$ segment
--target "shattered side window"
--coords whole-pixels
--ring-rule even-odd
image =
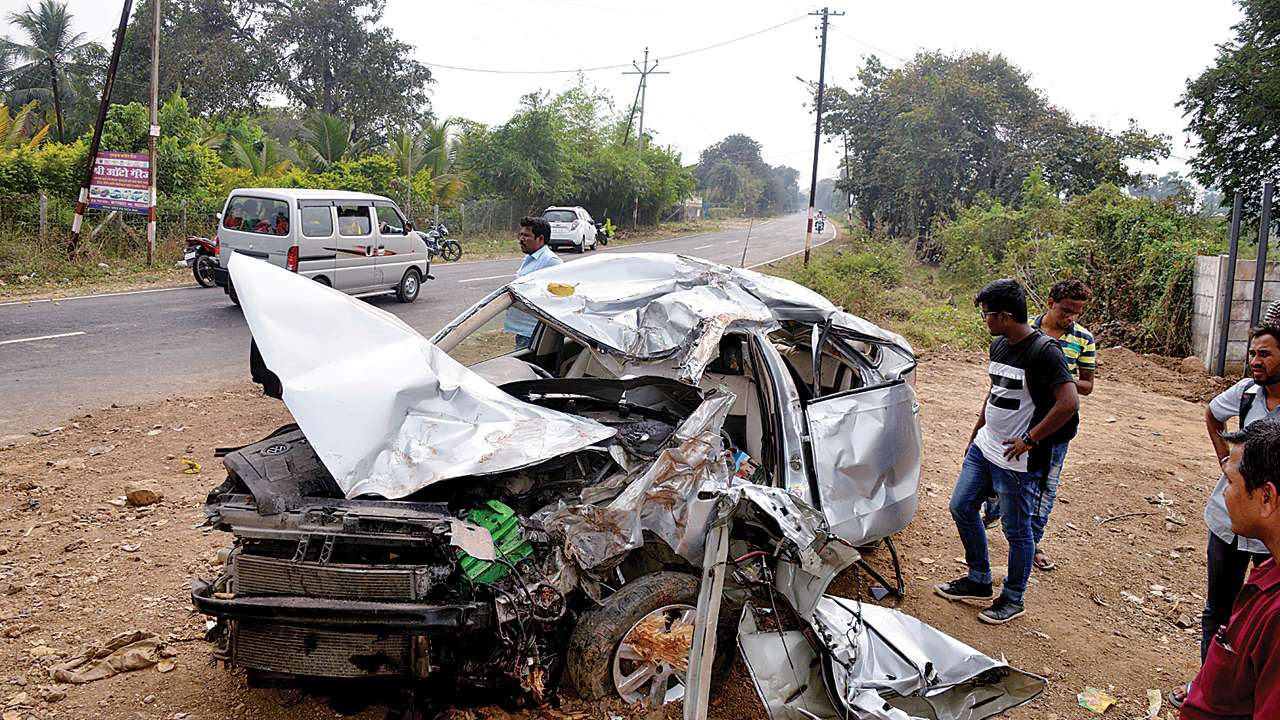
[[[448,352],[449,356],[465,366],[469,366],[515,352],[515,337],[503,330],[503,316],[499,315],[471,334]]]

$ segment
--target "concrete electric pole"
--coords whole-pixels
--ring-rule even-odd
[[[158,122],[158,88],[159,76],[158,72],[161,10],[162,0],[152,0],[153,24],[151,38],[150,117],[148,138],[149,170],[149,202],[147,226],[147,266],[153,265],[155,260],[157,220],[157,176],[156,145],[160,130]]]
[[[804,251],[804,265],[808,265],[811,253],[819,153],[821,142],[822,119],[825,82],[825,64],[829,15],[842,16],[842,12],[831,12],[825,7],[820,11],[808,14],[813,15],[821,15],[822,19],[821,32],[820,69],[816,102],[816,121],[814,151],[811,179],[811,183]]]
[[[67,248],[68,257],[73,258],[78,250],[80,230],[88,203],[90,186],[92,182],[95,161],[100,145],[100,139],[108,108],[132,4],[132,0],[125,0],[116,34],[108,67],[99,109],[90,143],[87,166],[78,198]]]
[[[643,67],[632,63],[636,71],[626,71],[622,74],[638,74],[640,77],[638,89],[639,103],[639,112],[637,154],[638,162],[643,163],[644,129],[644,119],[647,82],[647,77],[652,74],[670,74],[665,71],[655,71],[659,61],[655,59],[651,66],[648,59],[650,50],[646,47],[644,51],[644,58]],[[633,210],[633,230],[638,226],[638,203],[639,199],[637,194]]]

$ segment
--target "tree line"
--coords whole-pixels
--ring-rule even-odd
[[[384,0],[166,0],[162,19],[159,85],[162,99],[157,177],[162,206],[177,199],[198,207],[215,207],[231,188],[249,186],[319,187],[373,192],[393,197],[412,213],[452,207],[465,200],[502,200],[516,217],[555,204],[581,204],[596,215],[654,223],[698,191],[739,213],[769,214],[796,208],[798,171],[763,165],[757,142],[737,135],[754,149],[739,158],[708,150],[718,169],[713,174],[683,163],[679,152],[656,141],[657,132],[648,128],[642,151],[632,129],[635,107],[621,107],[581,77],[559,93],[539,91],[526,94],[508,121],[493,125],[434,114],[426,93],[433,75],[383,23]],[[43,0],[9,16],[12,32],[0,45],[0,196],[44,192],[72,199],[77,193],[110,53],[78,31],[64,1]],[[152,0],[139,0],[127,28],[101,149],[141,153],[147,145]]]

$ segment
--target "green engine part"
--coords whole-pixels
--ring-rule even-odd
[[[467,513],[467,520],[490,531],[498,558],[507,562],[481,560],[459,550],[460,564],[465,577],[472,583],[490,584],[508,575],[510,571],[507,564],[513,565],[533,555],[533,548],[521,533],[518,517],[513,509],[498,500],[488,500],[484,507],[471,509]]]

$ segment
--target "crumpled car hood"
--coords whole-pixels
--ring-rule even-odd
[[[373,494],[394,500],[446,479],[512,470],[576,451],[614,436],[615,431],[594,421],[526,403],[508,395],[458,363],[399,319],[362,301],[262,261],[235,254],[228,266],[245,318],[266,365],[280,378],[284,402],[347,498]]]
[[[593,257],[548,268],[516,279],[507,287],[514,296],[545,316],[596,342],[603,351],[638,362],[675,361],[679,379],[697,384],[705,368],[717,356],[719,339],[728,330],[762,329],[768,333],[784,321],[831,322],[834,326],[912,351],[904,338],[841,310],[824,297],[791,281],[686,256],[652,253],[632,253]]]

